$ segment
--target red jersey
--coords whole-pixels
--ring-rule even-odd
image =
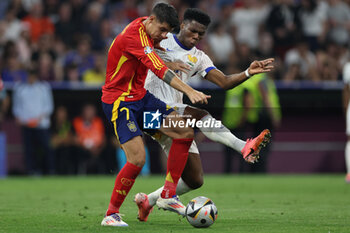
[[[156,74],[159,78],[163,78],[164,74],[168,68],[166,67],[164,63],[154,51],[153,40],[149,38],[145,31],[145,27],[142,22],[148,17],[141,17],[131,22],[114,40],[109,48],[106,73],[106,78],[104,86],[102,88],[102,100],[104,103],[111,104],[115,102],[120,96],[122,101],[136,101],[142,99],[146,93],[144,85],[148,70],[149,69]]]

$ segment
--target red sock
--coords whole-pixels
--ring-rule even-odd
[[[119,209],[128,193],[132,187],[134,183],[136,178],[140,172],[142,168],[135,165],[131,163],[127,162],[118,174],[115,181],[115,185],[113,190],[111,198],[106,215],[110,215],[114,213],[119,213]]]
[[[161,195],[162,198],[170,198],[175,195],[176,195],[176,189],[178,181],[182,174],[184,168],[186,164],[188,156],[188,152],[193,140],[193,138],[189,139],[173,139],[173,140],[169,153],[167,163],[167,174],[165,184],[162,192]]]

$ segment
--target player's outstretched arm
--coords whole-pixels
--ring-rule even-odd
[[[206,77],[207,80],[212,82],[224,89],[228,90],[233,88],[245,81],[253,75],[266,72],[270,72],[274,67],[272,63],[274,62],[274,58],[271,58],[260,61],[254,61],[250,64],[249,68],[245,71],[240,73],[228,75],[226,75],[219,70],[216,69],[210,70]]]
[[[181,80],[176,75],[172,70],[168,69],[165,73],[163,79],[165,82],[177,90],[187,95],[190,100],[193,104],[198,103],[205,104],[209,103],[207,99],[211,98],[211,96],[205,94],[196,90],[195,90]]]

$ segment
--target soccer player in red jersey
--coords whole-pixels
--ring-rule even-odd
[[[119,209],[123,202],[145,162],[145,152],[142,137],[143,116],[147,113],[152,114],[151,123],[157,118],[160,123],[163,116],[166,122],[170,120],[174,122],[184,121],[177,116],[173,109],[144,89],[145,80],[149,69],[165,82],[187,95],[192,103],[207,103],[208,96],[193,89],[179,79],[174,72],[169,69],[153,50],[158,46],[160,41],[166,38],[167,33],[179,24],[178,17],[175,9],[170,4],[160,3],[154,7],[150,16],[138,18],[131,23],[115,39],[109,48],[105,84],[102,88],[102,103],[105,114],[112,124],[116,135],[127,158],[127,162],[117,175],[109,206],[101,225],[106,226],[129,226],[120,218]],[[166,178],[163,190],[158,201],[160,206],[165,209],[177,212],[177,208],[184,207],[176,195],[176,187],[187,160],[189,148],[193,140],[193,129],[186,127],[181,128],[172,126],[166,129],[161,126],[155,128],[164,134],[172,138],[173,142],[168,157]]]

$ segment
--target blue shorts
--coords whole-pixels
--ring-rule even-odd
[[[160,120],[161,123],[163,115],[169,115],[174,109],[167,105],[162,101],[147,91],[146,95],[140,100],[131,102],[126,102],[122,99],[126,97],[120,97],[112,104],[107,104],[102,101],[102,106],[105,114],[107,118],[112,124],[115,133],[121,145],[133,138],[142,135],[142,131],[146,131],[151,134],[155,133],[156,129],[144,129],[144,112],[154,112],[158,110],[161,113]]]

